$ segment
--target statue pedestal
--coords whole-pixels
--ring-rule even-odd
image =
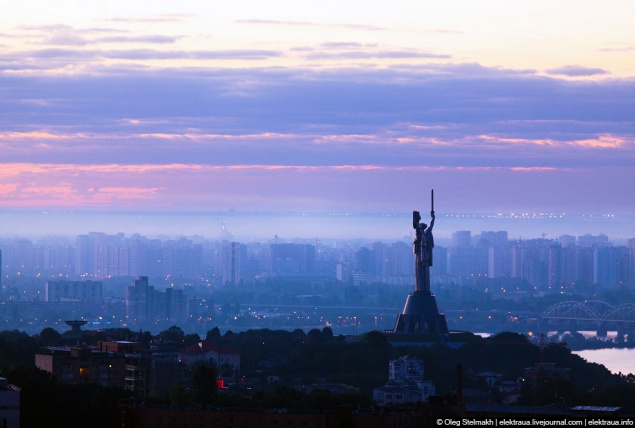
[[[448,335],[449,333],[444,315],[439,311],[435,296],[430,291],[415,291],[408,296],[403,312],[398,315],[397,321],[393,333],[427,334]]]

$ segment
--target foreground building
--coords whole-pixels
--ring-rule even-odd
[[[125,359],[125,376],[124,381],[126,389],[132,391],[137,398],[160,397],[168,397],[170,391],[175,385],[184,383],[184,370],[178,359],[178,352],[168,347],[156,347],[150,350],[144,350],[139,342],[117,341],[113,342],[99,342],[98,346],[100,350],[115,352]]]
[[[383,387],[373,389],[373,399],[380,405],[427,402],[430,396],[435,395],[436,391],[435,384],[430,381],[424,381],[424,369],[422,360],[408,356],[404,356],[389,362],[389,376],[388,383]]]
[[[0,426],[3,428],[20,428],[20,389],[13,385],[9,384],[7,379],[0,377]]]
[[[124,387],[124,377],[125,365],[123,356],[109,351],[101,351],[96,349],[72,347],[48,347],[35,354],[35,363],[38,368],[52,374],[59,382],[72,384],[89,383],[95,383],[105,386],[115,386]]]
[[[212,363],[216,369],[219,376],[228,382],[231,382],[239,376],[240,368],[240,353],[232,349],[223,347],[219,347],[205,341],[202,341],[198,343],[179,350],[179,361],[183,363],[189,369],[194,363],[199,362]]]

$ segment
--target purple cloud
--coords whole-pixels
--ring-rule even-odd
[[[275,203],[280,207],[376,207],[405,206],[422,183],[451,195],[453,207],[497,207],[499,203],[585,206],[600,203],[578,195],[597,194],[605,206],[624,208],[634,198],[635,127],[630,106],[635,106],[635,82],[628,78],[596,82],[574,82],[534,75],[531,71],[493,69],[473,64],[428,64],[423,67],[399,67],[376,70],[356,68],[322,71],[282,69],[227,69],[187,68],[167,70],[138,69],[130,66],[104,67],[92,75],[20,76],[0,75],[0,110],[0,139],[3,149],[0,190],[6,194],[5,205],[18,204],[21,189],[33,204],[44,194],[60,195],[59,201],[81,201],[89,188],[119,189],[128,199],[116,199],[121,206],[136,201],[145,206],[190,206],[210,207],[215,204],[242,209]],[[39,63],[62,54],[74,55],[78,50],[41,50]],[[112,190],[91,201],[112,201]],[[136,50],[129,56],[155,55],[155,51]],[[61,170],[41,165],[66,165]],[[114,51],[93,51],[94,56]]]
[[[81,59],[87,61],[103,58],[133,60],[171,60],[176,59],[209,60],[213,59],[226,60],[240,59],[249,60],[259,60],[283,55],[280,51],[266,50],[201,50],[197,51],[177,50],[135,49],[104,50],[96,49],[81,49],[48,48],[28,51],[24,51],[11,54],[0,55],[0,61],[4,59],[45,59],[66,60]]]
[[[571,77],[584,77],[597,75],[608,74],[609,72],[603,69],[597,68],[593,68],[575,65],[569,65],[545,70],[548,74],[559,75],[565,75]]]
[[[142,35],[140,36],[115,36],[101,37],[90,40],[93,42],[104,43],[140,43],[163,44],[169,44],[174,43],[180,38],[178,37],[159,35]]]
[[[343,28],[355,30],[376,31],[384,31],[387,29],[378,26],[354,24],[338,23],[325,23],[305,21],[292,21],[276,20],[254,19],[242,19],[234,21],[241,24],[270,25],[278,25],[301,26],[308,26],[331,27]]]
[[[373,58],[380,59],[395,59],[418,58],[444,59],[452,57],[448,55],[433,54],[425,52],[409,51],[360,51],[330,52],[316,52],[308,54],[306,58],[311,60],[348,59],[368,59]]]

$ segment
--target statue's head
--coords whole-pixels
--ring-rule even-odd
[[[427,228],[427,224],[423,223],[420,223],[419,225],[421,229],[421,230],[425,230]]]

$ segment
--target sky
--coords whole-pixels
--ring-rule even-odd
[[[592,1],[535,0],[531,2],[452,0],[438,3],[418,0],[297,2],[293,1],[140,1],[0,0],[0,210],[74,210],[368,212],[428,211],[430,190],[434,189],[437,212],[519,212],[635,214],[635,5],[632,0]]]

